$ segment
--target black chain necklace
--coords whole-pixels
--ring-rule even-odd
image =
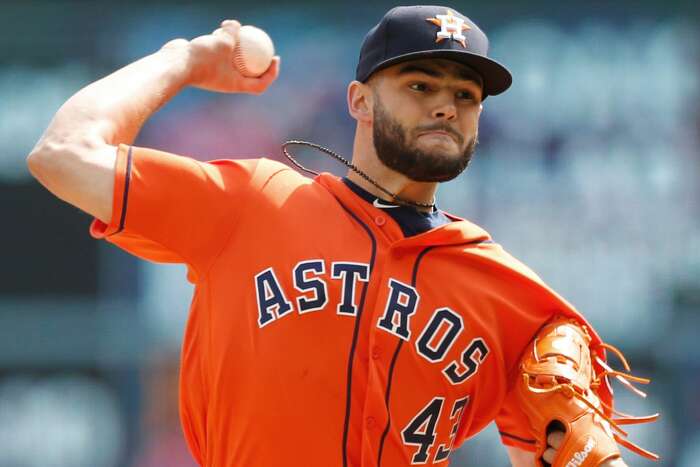
[[[384,188],[349,161],[337,153],[331,150],[317,144],[309,142],[297,140],[291,140],[282,144],[282,149],[285,156],[297,167],[302,170],[315,176],[319,176],[319,173],[305,167],[298,162],[286,148],[290,145],[302,145],[310,147],[325,153],[342,163],[352,170],[365,180],[389,196],[394,201],[400,204],[421,208],[430,208],[431,210],[435,208],[435,200],[431,203],[419,203],[404,199]]]

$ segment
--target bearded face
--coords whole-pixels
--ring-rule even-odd
[[[437,123],[410,128],[406,128],[396,119],[392,116],[382,104],[379,94],[375,94],[374,105],[373,140],[375,151],[384,165],[416,182],[444,182],[454,179],[467,168],[477,143],[477,134],[465,145],[463,136],[446,123]],[[441,144],[436,144],[431,147],[420,147],[417,141],[421,134],[433,131],[440,131],[445,132],[454,139],[460,149],[451,151]]]

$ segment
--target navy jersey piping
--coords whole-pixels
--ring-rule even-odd
[[[385,404],[388,416],[386,425],[381,438],[378,453],[378,460],[377,465],[381,466],[382,455],[386,437],[389,431],[391,423],[391,414],[389,408],[389,403],[394,371],[396,362],[404,341],[400,339],[393,356],[390,366],[388,376],[388,380],[385,397]],[[421,261],[426,254],[438,246],[430,246],[421,251],[417,256],[414,265],[411,282],[412,287],[416,286],[418,268]]]
[[[389,406],[390,398],[390,394],[395,364],[404,341],[400,340],[393,356],[389,371],[387,387],[385,398],[385,404],[388,416],[388,420],[381,438],[378,454],[378,459],[377,466],[381,466],[382,455],[386,437],[388,434],[391,424],[391,414]],[[453,245],[435,245],[426,248],[419,253],[414,264],[411,286],[416,287],[418,269],[421,261],[428,252],[436,248],[444,246],[455,246]],[[490,240],[476,240],[461,244],[465,246],[470,245],[474,245],[482,243],[494,243]],[[530,441],[518,439],[527,443]]]
[[[341,207],[365,230],[371,241],[372,246],[369,267],[368,281],[363,284],[357,315],[353,332],[352,342],[349,354],[347,373],[346,396],[346,405],[342,444],[342,453],[343,467],[347,467],[348,463],[347,458],[347,442],[351,409],[352,371],[362,315],[364,307],[367,290],[371,281],[371,275],[373,270],[376,254],[376,240],[370,228],[337,198],[336,198]]]
[[[389,371],[388,382],[385,395],[385,405],[387,408],[388,418],[387,423],[381,437],[380,444],[378,452],[378,458],[377,465],[380,466],[381,464],[382,457],[385,440],[389,430],[391,422],[391,415],[389,411],[388,411],[390,394],[391,392],[391,387],[393,379],[393,373],[396,361],[404,341],[400,340],[393,355]]]
[[[129,186],[130,182],[132,159],[132,146],[129,147],[127,158],[124,191],[123,195],[122,208],[120,218],[119,226],[116,232],[110,235],[114,235],[120,232],[124,229],[126,215],[128,203]]]
[[[520,442],[528,444],[536,444],[536,440],[526,439],[501,431],[499,431],[499,434],[504,437],[511,438]]]

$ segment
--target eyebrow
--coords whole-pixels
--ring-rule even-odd
[[[410,73],[422,73],[435,78],[441,78],[445,76],[445,73],[437,69],[416,64],[408,64],[399,69],[399,75],[409,74]],[[481,76],[467,68],[459,68],[455,74],[459,78],[466,81],[471,81],[481,86],[482,86],[482,80]]]

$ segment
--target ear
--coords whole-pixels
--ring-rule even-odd
[[[367,123],[371,122],[373,117],[372,112],[373,105],[372,100],[372,91],[369,85],[357,81],[353,81],[348,85],[347,96],[347,102],[350,115],[359,122],[363,122]]]

